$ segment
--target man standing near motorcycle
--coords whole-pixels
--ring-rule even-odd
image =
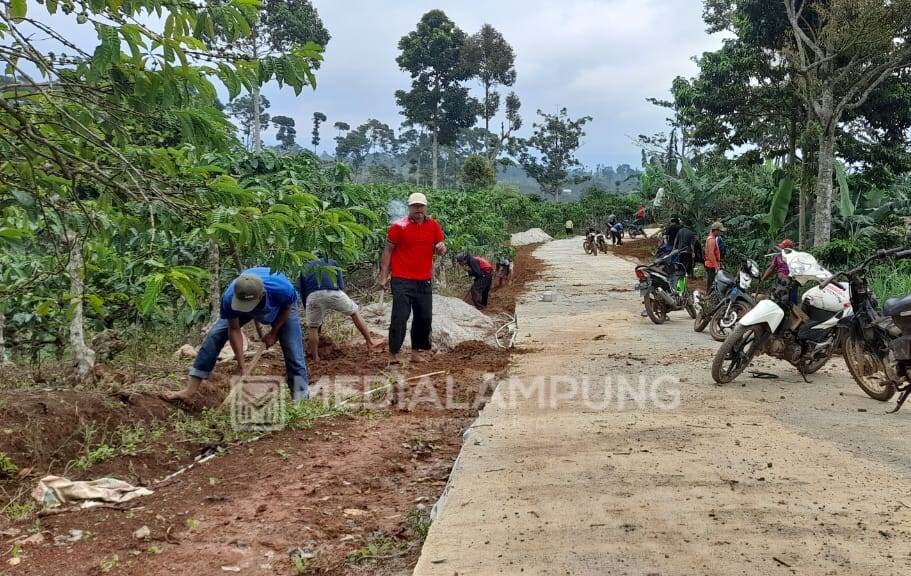
[[[706,272],[706,284],[708,288],[714,286],[714,281],[718,271],[722,268],[722,257],[720,248],[718,244],[717,237],[725,230],[721,222],[716,221],[712,225],[710,233],[706,240],[704,265]]]
[[[788,265],[784,259],[783,254],[783,250],[792,250],[794,247],[794,242],[790,239],[786,239],[777,245],[779,253],[774,256],[771,263],[761,278],[761,282],[764,282],[775,275],[780,283],[787,284],[790,273]],[[797,287],[792,287],[789,294],[789,298],[792,304],[797,304],[799,295]]]
[[[679,261],[685,268],[688,279],[693,277],[698,239],[695,232],[688,226],[681,224],[676,234],[676,239],[674,245],[674,250],[680,250]]]

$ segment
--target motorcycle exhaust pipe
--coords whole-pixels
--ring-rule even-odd
[[[662,299],[667,305],[674,308],[677,304],[673,297],[669,294],[663,290],[659,290],[659,294]]]

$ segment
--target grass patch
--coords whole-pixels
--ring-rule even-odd
[[[430,509],[418,509],[411,510],[407,517],[406,521],[410,530],[418,542],[422,543],[426,540],[431,524]]]
[[[108,573],[116,569],[120,566],[120,559],[117,554],[113,554],[112,556],[102,561],[100,565],[100,570],[104,573]]]
[[[9,456],[2,452],[0,452],[0,476],[12,476],[16,474],[19,470],[18,466],[15,464]]]
[[[397,541],[382,533],[378,533],[371,536],[366,545],[353,551],[347,555],[347,561],[352,564],[359,564],[371,560],[386,560],[400,555],[401,551],[401,546]]]
[[[870,286],[882,306],[887,299],[911,295],[911,262],[902,261],[875,266],[867,278]]]
[[[37,512],[37,505],[33,502],[29,500],[24,501],[11,501],[2,511],[3,515],[11,522],[17,522],[25,520],[29,518]]]

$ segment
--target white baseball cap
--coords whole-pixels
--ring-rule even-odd
[[[414,193],[409,196],[408,201],[408,206],[416,204],[425,205],[425,207],[428,203],[426,196],[422,193]]]

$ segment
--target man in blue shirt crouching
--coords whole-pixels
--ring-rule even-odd
[[[188,386],[181,391],[164,393],[163,398],[169,401],[188,401],[197,395],[202,381],[209,378],[215,366],[219,354],[225,343],[230,342],[237,364],[238,374],[245,375],[242,326],[255,319],[262,324],[271,326],[271,330],[263,336],[263,343],[267,349],[277,342],[281,344],[286,370],[286,376],[291,395],[295,401],[309,398],[309,379],[303,347],[301,327],[297,309],[297,294],[291,281],[284,274],[274,273],[265,266],[246,270],[228,286],[221,300],[220,318],[208,333],[189,372]]]

